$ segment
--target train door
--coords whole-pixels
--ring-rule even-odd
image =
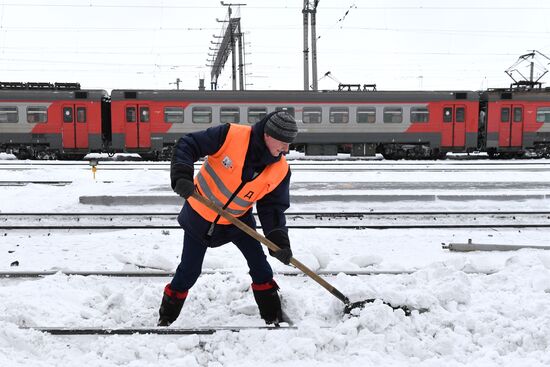
[[[443,119],[442,136],[441,147],[465,147],[465,133],[466,131],[465,126],[466,110],[465,105],[445,105],[443,108]]]
[[[500,111],[499,136],[499,147],[522,147],[523,131],[523,105],[507,104],[502,104]]]
[[[82,104],[62,104],[63,124],[62,133],[63,149],[86,149],[89,147],[88,132],[87,109],[86,105]]]
[[[140,104],[131,104],[125,106],[125,128],[126,132],[125,137],[125,142],[126,148],[136,149],[139,148],[151,148],[150,127],[150,110],[148,105]]]

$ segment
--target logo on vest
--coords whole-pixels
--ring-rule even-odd
[[[223,166],[228,169],[231,169],[232,167],[232,160],[227,156],[225,156],[222,161]]]
[[[254,194],[254,192],[252,191],[250,191],[243,197],[247,199],[252,199],[252,198]]]

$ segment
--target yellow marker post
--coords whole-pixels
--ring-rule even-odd
[[[91,169],[93,174],[93,178],[95,181],[96,177],[96,173],[97,169],[98,161],[97,159],[90,159],[89,164],[91,167]]]

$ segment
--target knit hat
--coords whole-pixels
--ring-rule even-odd
[[[266,123],[264,128],[264,132],[275,139],[287,143],[292,143],[297,135],[298,131],[295,119],[288,113],[284,111],[278,111],[270,115]]]

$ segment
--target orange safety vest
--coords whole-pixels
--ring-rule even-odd
[[[242,183],[242,172],[251,135],[252,127],[235,124],[231,124],[223,146],[214,154],[208,156],[194,180],[195,185],[203,196],[207,197],[219,207],[223,207]],[[289,169],[286,159],[283,155],[280,160],[267,166],[260,174],[244,185],[225,210],[236,217],[242,216],[252,207],[254,203],[276,188],[285,177]],[[212,222],[216,219],[217,213],[189,196],[188,201],[192,208],[206,220]],[[217,223],[224,224],[231,223],[221,216]]]

